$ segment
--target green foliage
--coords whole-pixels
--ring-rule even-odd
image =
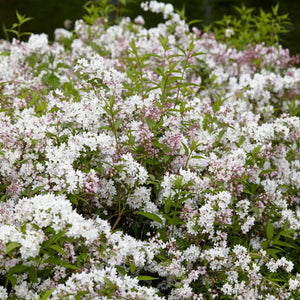
[[[88,24],[93,25],[100,17],[105,19],[103,20],[107,21],[109,18],[109,14],[116,11],[116,7],[112,4],[109,3],[109,0],[99,0],[101,1],[93,0],[89,0],[91,1],[87,1],[84,5],[84,9],[86,10],[87,14],[88,15],[83,16],[83,20]]]
[[[201,23],[202,21],[201,19],[197,19],[189,21],[187,20],[186,13],[186,8],[185,3],[184,3],[181,10],[177,9],[175,9],[176,13],[181,17],[181,19],[186,21],[189,25],[198,24],[196,23]]]
[[[33,19],[34,18],[28,17],[25,16],[27,15],[22,15],[17,11],[16,10],[17,23],[14,23],[10,29],[5,28],[4,24],[3,27],[4,31],[7,35],[7,33],[13,33],[19,41],[22,38],[20,37],[33,34],[30,32],[22,32],[21,27],[27,22]]]
[[[139,214],[145,217],[146,217],[146,218],[159,223],[162,224],[163,224],[163,222],[161,218],[157,215],[153,213],[145,212],[140,211]]]
[[[42,294],[43,295],[39,297],[38,300],[47,300],[51,295],[54,291],[56,289],[51,289],[49,290]]]
[[[150,280],[156,280],[160,278],[152,277],[153,276],[140,275],[139,277],[138,275],[138,280],[141,281],[150,281],[148,280],[152,281]]]
[[[118,0],[116,5],[112,4],[111,1],[107,0],[89,0],[83,6],[87,13],[87,14],[83,16],[83,19],[87,24],[92,25],[98,20],[101,19],[104,24],[107,25],[111,23],[119,23],[117,22],[120,21],[121,14],[122,15],[127,12],[126,7],[127,4],[133,0]]]
[[[238,15],[237,17],[231,15],[229,16],[225,15],[222,20],[215,22],[214,26],[210,26],[205,30],[212,28],[218,41],[224,42],[230,46],[233,46],[241,50],[245,49],[250,44],[259,44],[263,42],[268,46],[272,45],[279,42],[281,35],[289,31],[287,27],[290,24],[288,14],[280,15],[278,14],[279,6],[279,2],[276,6],[272,7],[272,12],[266,12],[262,9],[260,9],[260,15],[253,15],[254,9],[252,8],[247,8],[244,4],[240,7],[234,7]]]

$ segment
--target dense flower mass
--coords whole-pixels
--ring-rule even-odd
[[[0,299],[7,299],[105,299],[299,299],[300,289],[300,113],[300,69],[295,66],[297,59],[279,45],[249,45],[242,51],[216,41],[214,35],[192,28],[175,12],[172,5],[152,1],[141,4],[144,10],[163,14],[165,22],[146,30],[143,17],[138,16],[133,23],[129,18],[123,18],[118,25],[108,26],[102,17],[92,24],[77,20],[74,33],[57,28],[54,43],[49,43],[46,35],[31,35],[28,41],[0,42],[0,192],[0,262]]]

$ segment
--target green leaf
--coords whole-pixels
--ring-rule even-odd
[[[122,109],[116,109],[118,110],[113,110],[112,112],[112,116],[116,116],[121,110]]]
[[[113,282],[108,278],[106,277],[104,277],[104,281],[110,286],[114,286]]]
[[[173,77],[169,77],[168,82],[168,84],[171,84],[175,82],[180,82],[178,81],[182,80],[182,78],[177,76],[171,76]]]
[[[68,65],[64,63],[60,62],[59,62],[56,67],[56,69],[61,68],[65,68],[69,69],[72,68]]]
[[[163,222],[161,218],[155,214],[147,212],[144,212],[140,211],[139,214],[149,219],[157,222],[161,224],[163,224]]]
[[[194,155],[190,158],[195,159],[206,159],[206,157],[198,155]]]
[[[110,109],[104,106],[102,106],[102,109],[109,115],[111,115],[111,113]],[[110,128],[109,126],[108,128]]]
[[[20,15],[18,11],[16,11],[16,15],[19,22],[21,22],[24,18],[25,17],[21,15],[21,13]]]
[[[136,278],[140,281],[157,280],[160,278],[157,278],[151,276],[141,275]]]
[[[21,244],[17,242],[10,242],[7,246],[5,253],[6,254],[7,254],[12,251],[12,250],[21,246]]]
[[[78,205],[78,197],[76,195],[72,195],[72,193],[69,197],[69,199],[73,204]]]
[[[6,29],[7,32],[10,32],[16,34],[14,35],[18,35],[18,31],[11,29]]]
[[[239,143],[238,141],[238,146],[240,146],[244,143],[245,139],[245,136],[240,136]]]
[[[197,149],[200,144],[196,141],[195,142],[194,138],[192,138],[192,144],[191,142],[190,148],[191,152],[192,152]]]
[[[48,247],[50,248],[58,252],[58,253],[62,253],[64,255],[68,254],[59,246],[60,245],[54,244]]]
[[[166,229],[165,228],[161,228],[156,231],[160,234],[160,239],[165,242],[168,240],[166,233]]]
[[[292,230],[288,230],[280,232],[280,235],[283,236],[290,238],[293,238],[293,235],[295,231],[294,229],[290,229]]]
[[[133,275],[134,271],[135,273],[136,267],[134,263],[131,263],[130,266],[130,271]]]
[[[85,251],[84,253],[81,253],[79,257],[85,262],[86,262],[88,255]]]
[[[27,223],[23,223],[25,224],[21,227],[21,231],[24,235],[26,232]]]
[[[265,240],[261,242],[261,245],[263,249],[264,249],[268,248],[269,244],[269,241]]]
[[[58,77],[52,73],[48,73],[44,75],[43,75],[42,79],[42,83],[45,85],[47,85],[51,87],[55,90],[56,89],[60,86],[60,81]]]
[[[220,131],[218,135],[218,139],[221,140],[221,139],[225,133],[226,131],[226,129],[224,129]]]
[[[277,260],[278,258],[277,253],[281,252],[282,251],[277,249],[271,248],[267,248],[266,251],[267,254],[272,256],[273,258]]]
[[[10,275],[8,275],[7,278],[10,282],[13,288],[14,286],[15,288],[16,282],[17,284],[17,280],[16,276]]]
[[[255,206],[252,208],[254,213],[259,217],[260,215],[259,208],[256,206]]]
[[[264,145],[258,145],[258,146],[254,148],[253,153],[253,154],[257,155],[263,146]]]
[[[283,241],[282,241],[278,240],[280,241],[275,241],[274,240],[273,245],[277,245],[291,248],[295,248],[295,246]]]
[[[266,235],[268,240],[271,240],[273,238],[274,234],[274,228],[271,222],[269,221],[268,221],[266,229]]]
[[[79,270],[80,268],[69,263],[67,263],[63,261],[61,262],[63,263],[61,263],[63,267],[75,270]]]
[[[119,129],[122,122],[122,120],[120,119],[116,121],[114,125],[116,126],[114,126],[116,131]]]
[[[260,176],[264,174],[272,173],[273,172],[277,170],[273,169],[266,169],[268,170],[264,170],[259,173]]]
[[[164,145],[162,144],[157,141],[153,141],[153,145],[158,148],[164,148]]]
[[[164,155],[163,157],[163,161],[166,163],[170,161],[171,160],[171,156],[167,155]]]
[[[5,194],[1,197],[0,202],[5,202],[6,196]]]
[[[51,244],[53,244],[63,236],[66,232],[67,231],[62,231],[58,233],[53,235],[49,240],[45,241],[42,245],[42,249],[44,250],[48,248]],[[51,231],[51,229],[53,228],[49,228],[50,233]]]
[[[49,64],[47,63],[42,63],[38,65],[35,69],[39,71],[46,70],[50,69],[49,68]]]
[[[37,193],[42,190],[44,186],[38,186],[35,188],[34,189],[32,192],[33,195]]]
[[[48,263],[56,265],[62,265],[63,267],[75,270],[77,270],[80,268],[64,261],[59,259],[60,258],[50,257],[44,261],[47,263]]]
[[[33,33],[29,32],[22,32],[20,35],[20,36],[29,35],[29,36]]]
[[[248,193],[246,194],[255,195],[253,193],[246,188],[244,188],[243,191],[243,193]]]
[[[120,266],[116,265],[115,267],[121,274],[125,276],[126,275],[126,271],[124,270],[125,269]]]
[[[30,281],[36,283],[38,282],[36,269],[32,266],[30,268],[29,266],[28,272]]]
[[[66,121],[62,123],[61,122],[61,127],[64,129],[68,128],[72,128],[73,124],[74,123]]]
[[[154,175],[150,174],[149,173],[149,178],[154,182],[156,182],[156,179]]]
[[[165,216],[169,223],[169,224],[174,225],[180,225],[185,223],[178,217],[174,215],[175,214],[181,213],[179,212],[174,212],[171,214],[169,215],[173,215],[172,214],[175,216],[171,217],[170,217],[166,215]]]
[[[171,197],[167,197],[169,198],[165,201],[164,211],[167,215],[169,213],[172,205],[172,201]]]
[[[46,291],[44,295],[40,298],[38,299],[41,300],[47,300],[51,295],[55,289],[56,288]]]
[[[46,259],[45,262],[46,263],[48,263],[58,265],[62,263],[63,262],[59,259],[54,257],[50,257]]]
[[[29,268],[27,267],[29,266],[21,265],[17,265],[15,266],[11,268],[10,267],[9,274],[17,274],[22,273]]]

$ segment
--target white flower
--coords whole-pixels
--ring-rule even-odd
[[[227,38],[231,38],[234,34],[234,30],[231,28],[227,28],[225,31],[225,35]]]
[[[123,167],[123,169],[121,173],[121,179],[131,187],[133,187],[136,183],[143,184],[145,183],[148,177],[148,174],[146,169],[133,159],[132,155],[130,153],[122,155],[122,160],[121,164]]]
[[[256,237],[251,239],[249,244],[250,244],[252,248],[258,251],[259,250],[262,248],[261,243],[261,241],[259,237]]]
[[[278,300],[278,298],[276,296],[272,295],[271,295],[268,293],[265,297],[266,300]]]
[[[276,272],[278,268],[278,264],[273,260],[270,260],[266,265],[270,272],[274,273]]]
[[[186,261],[189,262],[193,263],[194,262],[199,258],[200,253],[200,249],[196,245],[192,244],[183,252],[183,256]]]
[[[175,294],[176,299],[190,299],[193,295],[193,291],[191,287],[188,284],[184,283],[182,287],[177,288],[177,289],[171,292],[174,294]]]
[[[298,278],[292,279],[294,278],[290,278],[289,281],[289,288],[292,292],[293,291],[299,288],[300,286],[300,282]]]
[[[291,272],[293,270],[294,264],[290,261],[288,261],[285,257],[281,257],[276,263],[283,268],[288,272]]]
[[[62,28],[56,28],[54,32],[55,40],[58,41],[62,39],[71,39],[73,35],[72,32],[69,31]]]
[[[266,124],[262,124],[260,127],[256,128],[255,135],[254,133],[254,138],[257,142],[264,143],[265,143],[273,139],[274,137],[274,126],[273,124],[269,124],[265,123]]]
[[[221,290],[225,295],[229,295],[229,296],[233,294],[233,290],[231,285],[229,283],[225,283],[222,287]]]
[[[150,196],[151,194],[150,189],[147,188],[143,186],[142,187],[138,187],[134,190],[133,194],[129,195],[127,202],[129,206],[136,209],[137,208],[142,207],[145,203],[150,202]]]
[[[235,265],[238,266],[242,267],[245,270],[249,270],[249,265],[251,261],[251,258],[247,251],[247,249],[243,246],[239,245],[235,245],[232,251],[236,256],[237,260],[236,262],[235,260]]]
[[[143,17],[139,15],[140,16],[137,16],[134,20],[135,23],[140,25],[144,25],[145,23],[145,21]]]
[[[21,243],[20,252],[23,259],[24,259],[31,257],[36,257],[39,253],[41,244],[44,240],[45,234],[40,231],[32,231],[26,230],[25,235],[26,236],[22,238]]]
[[[99,297],[98,291],[105,288],[108,279],[115,286],[112,292],[112,297],[115,298],[142,299],[161,300],[165,298],[158,297],[156,293],[157,291],[153,288],[144,287],[138,284],[137,278],[133,278],[126,275],[124,276],[118,276],[115,268],[106,267],[105,269],[94,269],[73,274],[64,284],[58,284],[51,296],[51,299],[60,299],[67,294],[71,297],[82,291],[88,292],[84,296],[95,300],[105,299],[109,299],[100,295]]]
[[[35,52],[45,53],[49,49],[48,42],[48,36],[45,34],[34,34],[30,35],[27,46],[30,51]]]
[[[255,222],[255,217],[251,216],[251,217],[248,216],[245,222],[241,227],[242,231],[245,234],[246,233],[251,229]]]
[[[0,286],[0,299],[6,300],[8,298],[8,294],[6,288],[5,288],[2,286]]]
[[[238,272],[236,271],[228,271],[226,272],[227,278],[227,280],[231,283],[237,283],[238,281]]]

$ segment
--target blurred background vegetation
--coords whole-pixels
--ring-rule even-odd
[[[202,21],[195,26],[201,28],[221,19],[225,15],[235,15],[236,13],[232,6],[239,6],[243,3],[249,8],[255,8],[255,13],[259,15],[259,7],[267,12],[271,12],[271,7],[276,5],[279,1],[279,14],[288,14],[292,25],[288,25],[289,33],[285,33],[281,37],[283,41],[281,43],[284,47],[289,48],[292,54],[300,54],[300,0],[224,0],[189,0],[185,1],[179,0],[159,0],[163,2],[173,3],[174,7],[180,10],[185,5],[186,16],[188,21],[199,19]],[[53,33],[55,29],[64,27],[74,23],[74,21],[82,17],[85,13],[83,6],[86,0],[0,0],[0,38],[6,38],[2,27],[10,28],[16,21],[16,9],[21,14],[34,18],[25,24],[22,30],[37,33],[47,33],[51,41],[53,38]],[[128,0],[127,11],[123,13],[133,18],[142,13],[145,18],[147,27],[153,26],[162,21],[159,15],[149,13],[145,14],[140,8],[141,0]],[[118,2],[115,0],[110,0],[113,2]],[[70,20],[71,22],[65,21]]]

